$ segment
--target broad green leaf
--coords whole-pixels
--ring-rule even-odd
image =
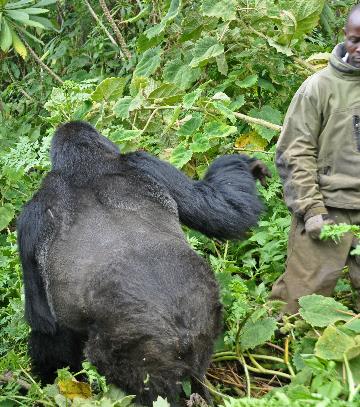
[[[191,118],[184,123],[180,128],[177,133],[181,136],[186,136],[191,135],[196,132],[196,131],[201,125],[203,121],[203,117],[202,117],[201,113],[193,113]]]
[[[1,0],[0,3],[0,4],[5,5],[6,3],[6,9],[12,9],[23,8],[25,5],[34,3],[33,2],[33,0],[21,0],[17,2],[8,2],[8,0]]]
[[[184,94],[176,85],[168,83],[164,83],[158,87],[151,92],[148,96],[148,99],[152,99],[157,104],[173,104],[179,102]]]
[[[248,114],[252,117],[258,118],[269,122],[271,123],[280,125],[282,120],[281,112],[275,109],[268,105],[264,105],[261,109],[251,109]],[[269,142],[278,134],[278,132],[260,125],[255,124],[251,124],[251,127],[259,133],[263,138]]]
[[[162,52],[159,46],[156,48],[152,48],[144,52],[139,61],[134,71],[134,76],[144,77],[148,77],[153,74],[160,65]]]
[[[113,100],[117,99],[122,96],[126,82],[126,78],[109,77],[111,78],[107,78],[100,83],[92,94],[91,96],[94,101],[100,102],[104,100]]]
[[[203,153],[207,151],[211,148],[211,143],[210,145],[209,139],[206,134],[200,133],[196,133],[193,137],[193,141],[190,145],[190,149],[195,153]]]
[[[6,20],[4,18],[2,21],[2,25],[0,37],[0,46],[3,52],[7,52],[11,46],[12,44],[12,36],[10,28]]]
[[[9,204],[5,204],[4,206],[0,207],[0,231],[6,228],[15,216],[15,212],[13,206]]]
[[[226,104],[221,101],[216,101],[212,102],[213,106],[219,111],[221,115],[230,120],[230,121],[233,125],[236,121],[236,118],[232,110],[227,107]]]
[[[293,52],[288,46],[282,45],[270,38],[268,38],[267,41],[270,46],[276,49],[278,53],[281,53],[289,57],[293,55]]]
[[[164,34],[160,34],[159,36],[154,37],[150,39],[144,34],[140,34],[137,38],[136,45],[137,50],[139,54],[143,53],[147,50],[151,48],[157,47],[163,40],[164,38]]]
[[[273,84],[269,81],[265,79],[259,77],[258,82],[259,87],[270,92],[276,92],[276,90]]]
[[[199,78],[200,74],[200,68],[192,68],[188,65],[183,63],[180,59],[174,59],[176,60],[171,60],[166,63],[164,69],[163,77],[166,82],[170,82],[175,84],[180,88],[184,90],[188,88]]]
[[[347,307],[330,297],[326,297],[314,294],[313,295],[305,296],[299,299],[300,309],[300,314],[304,320],[313,326],[320,327],[325,327],[339,321],[349,321],[352,317],[345,312],[349,312]]]
[[[42,0],[35,4],[36,7],[45,7],[49,5],[56,4],[58,0]]]
[[[32,16],[32,21],[35,21],[41,24],[45,29],[56,30],[56,28],[52,21],[46,18],[39,16]]]
[[[246,322],[240,333],[240,342],[242,350],[252,349],[258,346],[263,344],[272,338],[273,335],[277,326],[276,320],[273,318],[267,318],[263,319],[260,319],[254,322],[250,319]]]
[[[202,0],[202,11],[205,16],[220,18],[225,21],[234,20],[236,19],[236,14],[237,2],[234,0]]]
[[[171,164],[172,164],[179,169],[180,169],[188,162],[189,162],[192,157],[193,152],[183,144],[179,144],[172,152],[172,153],[169,160]]]
[[[29,20],[29,16],[27,13],[17,10],[7,10],[6,12],[6,16],[14,20],[22,22],[26,22]]]
[[[241,88],[249,88],[257,84],[258,80],[258,76],[255,74],[256,75],[251,75],[247,76],[244,80],[238,80],[234,83]]]
[[[352,319],[343,326],[351,330],[356,333],[360,334],[360,319]]]
[[[183,99],[183,105],[185,109],[190,109],[199,98],[201,96],[202,90],[198,88],[196,90],[192,92],[185,95]]]
[[[145,35],[150,39],[157,36],[164,31],[168,23],[175,19],[175,18],[178,14],[180,10],[182,5],[181,0],[171,0],[170,6],[168,11],[167,13],[161,21],[160,23],[152,27],[145,31]]]
[[[224,53],[221,54],[217,56],[216,57],[216,61],[218,69],[218,70],[222,75],[227,76],[228,72],[228,66],[225,55]]]
[[[168,402],[166,398],[164,399],[160,396],[158,396],[156,401],[153,402],[153,407],[170,407],[170,403]]]
[[[26,58],[27,54],[27,50],[24,43],[21,40],[18,36],[15,31],[11,30],[13,47],[14,47],[15,51],[24,59]]]
[[[25,8],[21,10],[21,11],[26,13],[30,15],[35,15],[47,13],[50,10],[46,9],[37,7],[33,7],[31,8]]]
[[[141,106],[141,102],[137,96],[134,98],[130,96],[125,96],[117,101],[114,107],[114,112],[116,116],[120,119],[128,119],[129,117],[129,113],[134,110],[138,109]]]
[[[141,136],[142,132],[141,130],[129,130],[122,128],[120,128],[111,133],[110,137],[113,142],[118,143],[122,143],[128,141],[132,141],[136,139]]]
[[[213,37],[204,37],[197,41],[193,53],[193,58],[190,63],[190,67],[196,67],[203,63],[204,63],[211,59],[216,57],[224,52],[224,48],[223,44],[219,43],[217,39]]]
[[[227,137],[237,132],[237,128],[234,126],[230,126],[222,122],[214,121],[207,123],[204,128],[204,133],[211,139],[213,139]]]
[[[358,351],[360,350],[359,345],[354,338],[346,334],[336,327],[330,324],[325,330],[322,335],[318,340],[315,346],[315,355],[323,359],[329,360],[342,361],[344,358],[344,353],[348,354],[350,350],[354,350],[359,347]],[[356,356],[352,355],[351,359]]]
[[[243,95],[241,95],[239,96],[228,105],[229,109],[233,111],[238,111],[245,103],[245,96]]]

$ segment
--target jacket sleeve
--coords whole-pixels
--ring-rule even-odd
[[[308,86],[305,82],[295,95],[290,105],[285,118],[283,129],[277,144],[276,153],[276,165],[283,183],[285,202],[289,209],[295,214],[302,217],[306,220],[312,216],[327,213],[319,187],[318,180],[317,155],[318,155],[318,140],[321,129],[322,115],[319,98],[316,96],[316,92],[309,92]]]

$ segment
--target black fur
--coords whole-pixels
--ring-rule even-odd
[[[220,157],[211,165],[203,181],[193,181],[172,166],[142,152],[120,155],[118,148],[87,123],[73,122],[61,126],[55,134],[51,148],[52,170],[45,178],[40,189],[25,206],[18,220],[18,240],[24,276],[26,317],[32,329],[29,346],[34,369],[45,382],[53,380],[56,369],[68,365],[73,369],[79,369],[82,358],[87,357],[109,381],[138,396],[140,402],[148,404],[160,394],[175,403],[181,391],[181,381],[186,378],[192,379],[194,388],[198,388],[208,366],[214,342],[221,328],[221,308],[216,281],[207,263],[191,249],[184,238],[179,221],[208,235],[220,238],[238,238],[256,222],[262,207],[256,194],[255,181],[249,167],[251,160],[245,156],[237,155]]]

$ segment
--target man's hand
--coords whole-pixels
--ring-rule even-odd
[[[273,176],[267,167],[263,162],[259,160],[254,160],[256,161],[251,162],[249,166],[252,174],[254,178],[259,180],[262,186],[266,187],[267,185],[267,177],[270,178]]]
[[[319,240],[321,231],[324,225],[332,225],[336,223],[326,215],[323,215],[319,214],[321,215],[316,215],[309,218],[305,223],[305,229],[306,231],[312,239]]]

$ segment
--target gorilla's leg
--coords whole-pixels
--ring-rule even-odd
[[[57,369],[69,366],[72,371],[77,373],[81,368],[81,363],[83,359],[83,348],[86,337],[67,328],[58,328],[56,333],[53,335],[35,331],[31,332],[29,340],[29,354],[31,358],[33,371],[37,374],[43,383],[52,383],[56,376]]]
[[[102,331],[94,328],[90,333],[85,349],[85,355],[88,360],[95,365],[100,374],[106,377],[108,382],[116,385],[128,394],[137,395],[136,401],[141,404],[147,406],[151,406],[153,401],[159,396],[166,397],[172,407],[179,406],[178,402],[181,391],[181,379],[184,375],[184,368],[180,363],[176,364],[176,361],[168,360],[169,365],[165,367],[162,359],[162,349],[160,345],[157,341],[153,341],[151,335],[136,338],[130,343],[125,343],[121,338],[122,335],[120,331],[117,338]]]

